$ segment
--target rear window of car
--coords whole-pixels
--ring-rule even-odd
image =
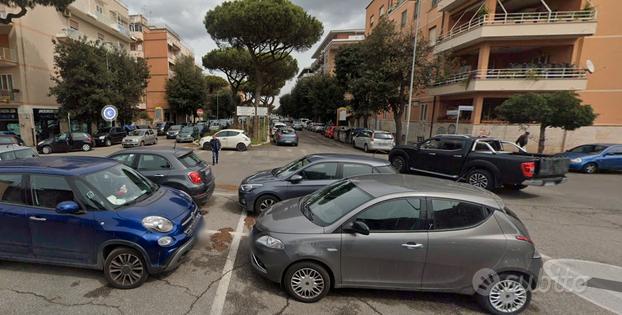
[[[88,135],[84,133],[73,133],[72,136],[73,140],[86,140],[88,137]]]
[[[190,153],[185,155],[178,158],[181,163],[186,167],[194,167],[204,162],[193,152]]]
[[[295,131],[291,129],[281,129],[281,133],[284,134],[291,134],[295,133]]]
[[[383,140],[392,140],[393,138],[392,134],[388,133],[374,133],[374,139]]]
[[[10,136],[5,136],[7,137],[0,137],[0,145],[4,145],[17,144],[17,140],[14,138]]]

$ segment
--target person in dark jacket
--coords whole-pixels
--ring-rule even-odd
[[[212,153],[213,161],[213,165],[214,165],[218,164],[219,158],[219,151],[221,150],[222,146],[220,140],[216,137],[212,137],[212,138],[209,143],[210,143]]]
[[[530,133],[527,131],[516,140],[516,144],[522,148],[524,148],[527,146]]]

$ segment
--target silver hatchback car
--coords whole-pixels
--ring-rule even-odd
[[[523,311],[531,302],[531,290],[536,287],[543,261],[529,237],[528,231],[515,214],[504,206],[503,201],[494,194],[469,185],[431,178],[405,175],[368,175],[340,181],[308,196],[278,203],[258,217],[250,238],[250,258],[253,268],[272,281],[281,283],[293,298],[302,302],[314,302],[323,298],[331,288],[361,288],[447,292],[475,295],[485,309],[494,314],[515,314]]]

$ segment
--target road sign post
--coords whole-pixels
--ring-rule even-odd
[[[117,119],[118,115],[118,109],[113,105],[107,105],[102,108],[101,113],[102,118],[106,121],[111,123]]]

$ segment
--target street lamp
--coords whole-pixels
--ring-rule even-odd
[[[404,139],[404,144],[408,144],[409,131],[411,115],[411,111],[413,99],[414,81],[416,61],[416,53],[418,37],[418,31],[420,19],[419,12],[421,0],[416,0],[416,5],[415,10],[416,20],[414,41],[413,50],[413,57],[411,70],[411,74],[408,106],[406,126],[406,133]]]

